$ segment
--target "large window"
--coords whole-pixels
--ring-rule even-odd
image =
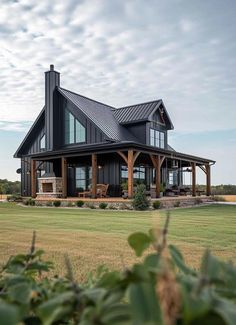
[[[76,190],[79,192],[81,192],[88,189],[91,184],[91,167],[89,166],[80,166],[82,167],[77,167],[75,168],[75,172]]]
[[[165,136],[164,132],[163,132],[156,130],[155,130],[151,128],[150,131],[150,145],[153,146],[161,148],[165,148]]]
[[[40,150],[44,150],[46,148],[45,141],[45,134],[41,137],[40,142]]]
[[[145,167],[134,167],[133,170],[133,177],[137,184],[140,183],[144,183],[145,179]],[[128,179],[128,170],[127,166],[121,166],[121,180],[122,182],[126,182]]]
[[[68,144],[78,143],[85,142],[85,137],[86,139],[85,132],[85,128],[74,116],[74,115],[67,110],[65,108],[65,143]]]

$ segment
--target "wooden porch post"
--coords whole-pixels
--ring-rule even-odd
[[[134,163],[133,154],[133,150],[128,150],[128,167],[127,165],[128,169],[128,198],[132,198],[133,196],[133,167]]]
[[[96,154],[92,154],[92,198],[96,198],[97,196],[97,156]]]
[[[61,171],[62,177],[62,197],[65,198],[67,197],[67,159],[64,157],[62,157],[61,160],[61,169],[62,173]]]
[[[158,198],[160,197],[161,183],[161,167],[165,159],[165,156],[155,155],[151,155],[150,153],[150,157],[151,159],[156,172],[156,197]]]
[[[206,195],[209,196],[211,195],[211,180],[210,169],[210,165],[208,164],[205,165],[206,173]]]
[[[36,161],[32,159],[31,160],[31,170],[30,168],[31,174],[31,194],[32,198],[35,198],[36,196]]]
[[[158,155],[156,161],[156,197],[159,198],[160,198],[160,194],[161,180],[161,175],[160,160],[160,155]]]
[[[194,162],[191,163],[192,167],[192,196],[196,196],[196,163]]]

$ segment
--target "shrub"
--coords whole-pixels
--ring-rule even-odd
[[[99,205],[99,208],[102,209],[106,209],[108,205],[107,203],[103,202],[102,201]]]
[[[50,277],[53,271],[52,263],[43,259],[43,250],[35,250],[35,233],[30,247],[26,253],[10,257],[6,264],[0,270],[1,295],[0,306],[0,323],[13,325],[22,324],[120,324],[186,324],[190,325],[201,324],[234,325],[236,321],[236,295],[235,290],[236,268],[233,263],[219,260],[206,250],[202,257],[199,271],[194,269],[187,265],[181,252],[174,245],[167,245],[167,238],[169,219],[168,216],[161,232],[151,229],[146,233],[138,232],[131,234],[128,238],[128,243],[137,257],[144,256],[124,271],[110,271],[104,267],[99,267],[95,273],[88,272],[87,284],[76,282],[71,263],[68,257],[66,259],[67,277]],[[153,251],[147,255],[148,249]]]
[[[201,198],[195,198],[195,204],[197,205],[202,203],[203,202]]]
[[[83,207],[84,203],[84,201],[80,200],[79,199],[76,203],[77,207]]]
[[[52,202],[51,201],[47,201],[46,204],[46,206],[51,207],[52,206]]]
[[[23,200],[22,196],[18,195],[11,195],[7,196],[7,201],[10,202],[23,202]]]
[[[179,207],[181,202],[179,201],[175,201],[174,203],[174,207]]]
[[[137,189],[134,195],[134,198],[132,204],[135,210],[144,210],[148,209],[150,203],[146,195],[146,188],[144,184],[142,184],[137,186]]]
[[[96,209],[96,206],[92,203],[86,203],[86,206],[91,209]]]
[[[154,209],[160,209],[161,207],[161,202],[157,200],[153,202],[152,205]]]
[[[31,206],[35,206],[35,200],[31,198],[28,199],[22,202],[24,203],[24,204],[28,206],[28,205]]]
[[[55,207],[60,207],[61,205],[61,201],[57,200],[53,201],[54,208]]]

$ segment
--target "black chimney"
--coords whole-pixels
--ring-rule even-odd
[[[55,146],[56,140],[56,128],[54,128],[55,122],[53,122],[57,119],[58,111],[58,95],[57,95],[55,90],[57,86],[60,86],[60,73],[56,71],[54,71],[54,65],[50,64],[50,70],[46,72],[45,73],[45,134],[46,146],[46,150],[53,150]]]

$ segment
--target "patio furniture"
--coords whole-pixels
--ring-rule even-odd
[[[109,185],[110,184],[97,184],[97,196],[101,198],[103,197],[107,197],[107,192]],[[78,193],[78,197],[82,197],[84,198],[93,196],[92,195],[92,189],[89,189],[91,190],[80,192]]]

